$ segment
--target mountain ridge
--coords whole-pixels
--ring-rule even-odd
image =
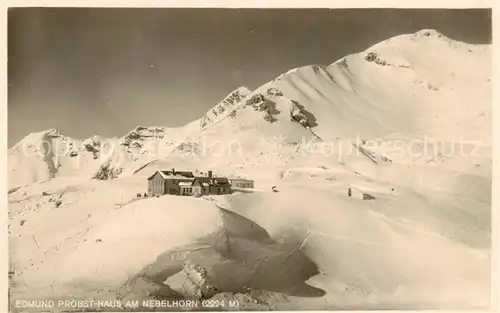
[[[286,72],[279,75],[274,79],[268,83],[263,85],[255,90],[261,89],[264,86],[271,83],[299,70],[305,70],[311,68],[320,68],[324,69],[336,65],[342,67],[346,67],[346,59],[353,56],[379,48],[386,48],[389,43],[393,44],[401,40],[410,40],[410,41],[427,38],[432,39],[438,39],[451,45],[464,48],[469,47],[488,47],[492,45],[488,44],[472,44],[456,41],[433,29],[422,29],[414,33],[398,35],[375,44],[363,51],[345,56],[335,61],[329,65],[314,64],[306,65],[291,69]],[[216,109],[234,94],[239,95],[242,99],[247,95],[254,92],[244,86],[240,86],[231,92],[221,101],[199,118],[180,127],[154,126],[148,126],[140,125],[126,133],[129,134],[140,128],[155,129],[153,128],[164,129],[177,129],[182,128],[208,115],[212,111]],[[62,135],[74,141],[81,141],[83,142],[94,137],[99,137],[108,139],[123,138],[127,136],[127,135],[120,137],[116,136],[107,138],[96,134],[82,139],[78,139],[71,137],[65,135],[54,128],[50,128],[48,129],[34,132],[27,135],[17,143],[12,146],[9,150],[11,150],[29,136],[40,133],[57,134]],[[234,103],[237,104],[239,100]]]
[[[329,65],[312,64],[291,69],[252,91],[243,86],[237,88],[199,118],[181,127],[175,128],[160,126],[138,126],[121,137],[107,138],[95,135],[81,141],[64,135],[55,129],[29,134],[9,150],[9,158],[21,163],[26,146],[60,145],[65,146],[64,151],[56,151],[58,159],[77,158],[89,159],[87,175],[93,177],[114,158],[111,166],[121,173],[135,173],[137,169],[154,160],[160,148],[167,152],[161,157],[167,157],[172,153],[197,144],[203,136],[217,140],[216,136],[210,134],[216,129],[223,131],[219,124],[235,130],[258,125],[257,129],[269,129],[264,132],[273,136],[289,133],[291,142],[302,136],[310,137],[292,125],[297,122],[318,140],[330,142],[342,138],[370,137],[377,138],[398,132],[402,135],[423,135],[441,126],[442,118],[431,119],[428,115],[433,110],[442,117],[441,111],[452,107],[451,101],[456,101],[453,90],[477,81],[476,77],[483,77],[488,67],[471,70],[458,57],[465,54],[489,52],[477,46],[455,41],[432,29],[424,29],[414,33],[396,36],[375,44],[363,51],[342,57]],[[476,125],[475,115],[489,114],[490,107],[477,108],[462,106],[452,115],[457,115],[447,123],[456,129],[447,131],[451,134],[461,132],[456,121],[470,117]],[[51,157],[41,156],[47,160],[47,175],[42,175],[44,169],[38,169],[16,184],[22,185],[33,181],[33,176],[48,179],[57,175],[59,163]],[[443,100],[439,107],[431,108],[423,107],[430,97],[435,97],[437,93]],[[464,73],[479,72],[467,78],[447,68],[464,67]],[[392,82],[392,90],[381,84],[380,79],[389,81],[397,74],[400,78]],[[454,139],[440,131],[431,135],[437,138]],[[471,101],[476,101],[489,95],[474,94],[469,97]],[[139,164],[131,165],[132,170],[120,169],[126,162]],[[440,55],[446,55],[447,60],[452,66],[444,66]],[[248,114],[249,106],[261,116]],[[408,97],[407,89],[412,91],[412,96]],[[264,124],[275,125],[273,130]],[[81,171],[68,169],[76,174]],[[445,83],[451,76],[454,80]],[[409,120],[410,115],[418,118]],[[287,118],[293,123],[288,126]],[[103,147],[107,143],[111,148]]]

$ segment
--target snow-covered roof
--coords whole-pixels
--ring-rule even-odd
[[[249,179],[243,178],[230,178],[227,180],[232,181],[241,181],[248,182],[252,182],[254,181]]]
[[[156,173],[159,173],[162,177],[164,179],[188,179],[193,180],[194,178],[194,174],[193,176],[192,172],[186,171],[175,171],[175,175],[172,171],[161,170],[158,170],[152,175],[148,178],[148,180],[152,179]]]
[[[173,177],[179,177],[194,178],[194,176],[192,172],[190,171],[175,171],[175,172],[171,170],[160,170],[160,172],[164,178]]]
[[[218,177],[213,179],[216,185],[217,184],[228,184],[228,179],[223,177]]]
[[[194,180],[194,178],[192,177],[188,177],[181,175],[163,175],[161,176],[165,179],[182,179],[186,180],[184,179]]]
[[[192,183],[190,182],[179,182],[179,186],[191,186]]]
[[[197,177],[196,176],[195,181],[198,181],[200,185],[207,187],[208,186],[224,187],[228,186],[229,187],[230,185],[227,179],[228,178],[219,177],[215,178],[205,177]]]

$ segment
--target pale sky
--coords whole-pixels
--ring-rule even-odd
[[[330,64],[348,54],[359,52],[378,42],[393,36],[426,28],[433,28],[454,39],[472,43],[491,43],[491,10],[353,9],[349,10],[289,9],[180,9],[26,8],[9,9],[8,21],[8,145],[12,145],[31,132],[54,128],[69,136],[81,139],[97,134],[107,137],[122,136],[137,125],[166,126],[174,127],[183,125],[201,116],[233,90],[242,85],[253,89],[269,81],[289,69],[310,64]]]

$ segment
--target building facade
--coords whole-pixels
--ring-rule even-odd
[[[237,178],[233,179],[229,179],[229,180],[231,187],[236,188],[254,188],[254,181],[252,180],[244,179],[240,178]]]
[[[148,188],[147,192],[148,196],[158,196],[162,195],[167,194],[179,195],[181,192],[180,183],[191,183],[194,179],[194,175],[190,172],[182,171],[176,172],[174,168],[170,171],[164,171],[160,170],[158,171],[148,178]]]
[[[216,178],[210,177],[196,177],[192,184],[193,191],[193,195],[201,196],[204,195],[214,195],[229,194],[232,192],[230,183],[226,178],[214,177]]]
[[[179,194],[182,195],[192,195],[192,182],[180,182],[179,185]]]
[[[166,186],[165,181],[162,175],[158,172],[157,171],[154,175],[149,178],[148,179],[148,188],[147,192],[148,196],[152,196],[161,195],[165,194]]]

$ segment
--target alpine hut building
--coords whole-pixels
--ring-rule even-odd
[[[194,179],[194,176],[192,172],[184,171],[177,171],[173,169],[169,171],[167,170],[159,170],[152,175],[148,179],[148,192],[147,192],[149,196],[158,196],[167,194],[176,195],[180,195],[181,190],[180,183],[192,183]]]

